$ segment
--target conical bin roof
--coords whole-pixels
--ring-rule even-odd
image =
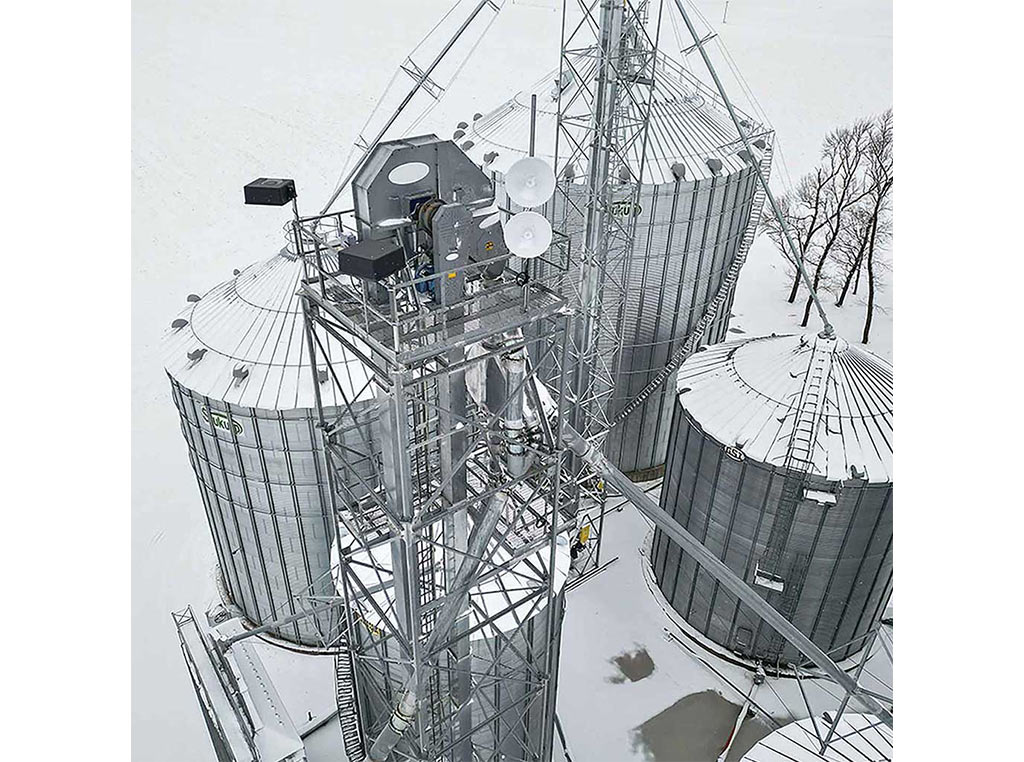
[[[651,109],[643,180],[646,185],[676,182],[673,165],[683,164],[685,180],[695,180],[733,173],[748,166],[737,131],[718,96],[677,63],[660,54]],[[476,163],[502,174],[518,159],[528,155],[531,117],[531,94],[537,94],[536,145],[534,154],[553,163],[559,103],[559,73],[555,71],[493,110],[474,119],[468,117],[456,125],[452,138]],[[581,55],[576,74],[566,74],[560,102],[570,118],[566,123],[578,145],[589,146],[589,106],[586,99],[577,96],[582,85],[593,91],[597,68],[594,55]],[[770,142],[770,130],[737,111],[744,122],[752,141],[764,140]],[[645,104],[630,100],[621,122],[641,122],[647,117]],[[636,141],[628,150],[627,159],[634,173],[638,172],[644,152],[642,141]],[[563,134],[558,148],[560,165],[564,165],[571,152],[571,143]],[[576,181],[584,181],[582,166],[575,166]],[[555,169],[563,174],[565,165]]]
[[[284,249],[276,255],[246,268],[200,297],[190,296],[188,306],[176,317],[164,339],[164,364],[169,375],[186,388],[209,398],[245,407],[278,410],[314,408],[317,404],[298,288],[305,273],[302,260]],[[372,398],[373,392],[367,383],[370,376],[366,365],[335,339],[320,337],[349,402]],[[320,366],[319,388],[325,407],[344,405],[342,394]]]
[[[761,740],[742,757],[741,762],[887,762],[893,759],[893,731],[872,715],[848,713],[843,714],[828,747],[822,752],[818,733],[824,734],[829,724],[825,717],[819,717],[816,721],[809,718],[790,723],[773,732]]]
[[[810,472],[836,481],[859,477],[871,482],[891,482],[893,445],[893,367],[881,358],[842,339],[827,340],[813,335],[775,335],[727,342],[702,349],[686,360],[678,372],[679,402],[707,434],[723,444],[741,449],[745,456],[770,465],[783,466],[796,420],[802,392],[816,342],[820,351],[831,351],[831,369],[825,385],[824,405],[817,432]]]

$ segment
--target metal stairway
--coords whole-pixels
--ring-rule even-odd
[[[343,743],[348,759],[352,762],[358,762],[365,758],[364,744],[355,692],[352,655],[347,648],[335,657],[335,668],[336,702]]]

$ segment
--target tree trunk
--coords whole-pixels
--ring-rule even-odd
[[[867,344],[869,340],[874,308],[875,292],[875,276],[873,264],[873,257],[875,246],[875,241],[878,219],[876,214],[873,220],[870,240],[867,253],[868,298],[866,315],[862,339],[862,343]]]
[[[841,293],[835,305],[842,308],[850,287],[855,275],[859,281],[860,270],[863,264],[863,260],[864,254],[870,233],[870,224],[866,229],[859,248],[855,263],[847,273]],[[853,293],[856,294],[856,286]]]
[[[817,292],[820,282],[825,262],[832,247],[838,236],[838,220],[836,231],[823,249],[822,254],[816,267],[815,274],[813,281],[813,289],[815,293]],[[805,308],[801,326],[805,327],[808,325],[813,299],[809,293]]]
[[[792,287],[787,301],[791,304],[795,302],[798,293],[801,277],[799,266],[798,265],[795,275]]]
[[[817,231],[816,226],[821,207],[821,191],[822,185],[819,169],[818,176],[818,185],[816,190],[815,199],[812,215],[807,228],[807,233],[799,248],[798,254],[799,258],[798,262],[795,262],[796,270],[793,284],[787,301],[792,304],[795,303],[801,280],[801,266],[805,261],[805,252],[809,251],[811,240]]]

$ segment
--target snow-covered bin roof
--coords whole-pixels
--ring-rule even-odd
[[[744,148],[726,110],[717,101],[717,96],[684,69],[664,55],[660,55],[650,119],[649,135],[643,179],[645,184],[675,183],[674,164],[685,165],[685,180],[698,180],[739,171],[750,164],[739,154]],[[559,101],[558,84],[559,74],[555,71],[493,110],[475,119],[468,117],[454,126],[453,139],[472,159],[486,170],[504,174],[515,160],[528,155],[532,94],[537,94],[536,155],[553,163]],[[590,144],[587,100],[576,96],[582,81],[593,91],[597,68],[594,55],[581,55],[578,63],[581,73],[580,81],[573,79],[562,90],[562,104],[578,126],[568,127],[580,145]],[[769,139],[768,129],[740,113],[753,140]],[[628,155],[634,174],[640,165],[642,141],[635,141]],[[642,121],[645,115],[644,105],[631,101],[626,119]],[[559,145],[560,164],[565,164],[570,151],[567,139],[563,136]],[[716,171],[709,166],[708,159],[721,161],[721,167]],[[586,180],[578,165],[575,169],[577,183]]]
[[[784,464],[815,342],[832,356],[810,472],[836,481],[859,477],[875,483],[892,482],[893,428],[893,367],[884,360],[839,338],[829,342],[809,334],[750,338],[711,346],[690,356],[680,368],[677,381],[680,403],[708,435],[725,445],[740,448],[746,457],[778,467]]]
[[[829,746],[822,752],[818,733],[824,733],[829,724],[823,716],[814,720],[807,718],[788,724],[766,736],[743,756],[741,762],[886,762],[893,759],[893,731],[872,715],[848,713],[842,715]]]
[[[199,394],[239,406],[272,410],[315,408],[315,394],[298,290],[304,274],[303,261],[285,250],[270,258],[249,266],[197,299],[193,296],[166,333],[163,347],[164,365],[169,375],[183,386]],[[367,384],[370,375],[365,365],[334,339],[322,340],[340,381],[345,384],[348,401],[371,399],[374,391]],[[325,407],[345,404],[335,385],[321,372],[320,390]]]

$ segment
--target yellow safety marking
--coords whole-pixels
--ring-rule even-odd
[[[369,630],[372,635],[379,638],[382,634],[382,630],[376,627],[368,622],[359,614],[357,614],[357,619]]]

